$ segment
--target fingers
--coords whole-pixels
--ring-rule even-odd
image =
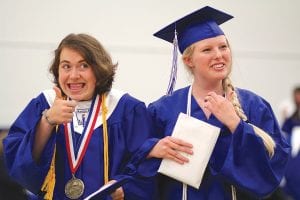
[[[114,200],[123,200],[124,198],[124,192],[122,187],[120,187],[118,188],[110,194],[111,198]],[[108,185],[112,184],[116,182],[116,180],[112,180],[108,181],[105,185],[102,186],[103,188],[107,186]]]
[[[73,117],[73,112],[74,112],[77,105],[77,102],[73,100],[67,100],[63,97],[62,92],[60,88],[56,86],[53,87],[53,88],[55,92],[56,96],[54,101],[53,104],[49,110],[51,111],[51,115],[55,118],[58,124],[67,123],[72,121]]]
[[[192,148],[192,144],[191,144],[180,139],[169,136],[167,136],[164,138],[159,140],[158,142],[152,149],[148,155],[148,157],[163,158],[173,160],[178,163],[183,164],[189,161],[188,156],[193,154]]]
[[[53,88],[55,91],[57,100],[58,99],[63,99],[62,93],[60,88],[56,86],[54,86]]]
[[[63,120],[65,120],[65,122],[71,122],[73,118],[73,115],[75,111],[77,103],[76,101],[62,100],[65,102],[61,105],[60,110],[61,110],[60,113],[62,117]]]
[[[66,102],[66,106],[70,107],[68,108],[72,110],[69,111],[72,112],[74,111],[76,106],[77,106],[77,102],[74,100],[67,100]]]
[[[170,137],[167,137],[170,142],[169,144],[172,149],[183,152],[190,154],[194,153],[193,152],[192,150],[193,146],[191,143],[186,142],[183,140],[178,138],[172,137],[168,136]]]
[[[221,95],[219,95],[214,92],[210,92],[205,96],[204,101],[204,108],[208,109],[211,112],[215,114],[214,112],[220,109],[220,108],[224,103],[225,102],[227,101],[226,98]]]
[[[73,100],[70,101],[70,100],[65,100],[64,98],[62,94],[62,92],[60,88],[56,86],[53,87],[53,88],[55,91],[56,95],[55,99],[57,100],[58,99],[60,100],[64,100],[66,101],[64,101],[66,106],[69,107],[71,107],[67,109],[66,112],[73,112],[75,107],[77,104],[77,102]]]
[[[176,162],[180,164],[183,164],[189,162],[189,159],[186,157],[190,155],[189,154],[180,152],[173,149],[169,149],[169,153],[168,156],[169,154],[168,158],[175,161]]]
[[[172,141],[173,143],[181,146],[185,146],[191,148],[194,146],[192,144],[185,141],[181,139],[169,136],[168,135],[168,139]]]
[[[214,92],[209,92],[205,98],[204,99],[205,103],[212,103],[210,104],[215,103],[216,103],[219,97],[219,95],[218,95]]]
[[[193,154],[192,147],[193,147],[192,144],[191,144],[180,139],[169,136],[168,136],[163,139],[161,145],[163,146],[161,150],[163,152],[164,152],[162,157],[165,158],[171,159],[180,164],[183,164],[189,161],[188,156]]]
[[[121,187],[117,189],[112,193],[111,194],[111,198],[114,200],[123,200],[124,198],[124,192],[122,187]]]

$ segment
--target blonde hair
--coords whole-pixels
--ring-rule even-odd
[[[229,77],[226,77],[222,82],[225,93],[226,93],[228,97],[230,93],[232,93],[231,97],[233,98],[229,99],[232,103],[238,116],[244,121],[247,121],[248,119],[244,112],[242,108],[236,92],[233,86]],[[249,124],[253,127],[255,134],[261,138],[267,151],[268,151],[269,156],[272,157],[274,154],[274,150],[276,145],[274,141],[270,135],[260,128],[250,123]]]
[[[233,98],[229,99],[233,105],[236,113],[243,121],[247,121],[247,117],[244,112],[239,101],[238,96],[232,83],[229,77],[226,77],[222,82],[222,86],[224,91],[227,96],[231,96]],[[261,138],[268,153],[271,158],[274,154],[275,149],[276,145],[272,137],[263,130],[260,128],[250,123],[249,123],[253,128],[256,135]],[[182,55],[182,57],[183,63],[186,58],[191,57],[194,51],[195,45],[192,44],[192,45],[185,49]],[[188,69],[190,68],[189,67],[185,65]]]

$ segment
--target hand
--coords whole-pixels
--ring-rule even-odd
[[[205,98],[204,99],[205,103],[204,104],[204,108],[208,109],[215,117],[229,128],[232,133],[234,132],[239,123],[241,119],[240,118],[236,113],[233,104],[226,98],[220,95],[218,95],[214,92],[209,92]],[[233,93],[234,92],[230,93],[228,99],[232,98]]]
[[[56,123],[57,124],[67,123],[71,121],[72,121],[73,115],[73,113],[77,104],[77,102],[72,100],[66,100],[63,98],[61,90],[57,87],[55,86],[53,89],[55,90],[56,96],[53,104],[47,113],[49,120]]]
[[[111,198],[114,200],[123,200],[124,198],[124,192],[122,187],[117,188],[114,192],[111,193]],[[107,183],[108,184],[116,182],[116,180],[112,180]]]
[[[149,154],[148,157],[165,158],[173,160],[179,164],[183,164],[189,161],[186,157],[182,155],[182,153],[186,153],[192,155],[193,153],[192,148],[192,144],[186,142],[180,139],[169,136],[167,136],[164,138],[159,140],[158,142],[153,148]]]

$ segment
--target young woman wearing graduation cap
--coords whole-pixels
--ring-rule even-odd
[[[154,34],[155,36],[174,44],[174,56],[172,74],[167,94],[149,105],[148,109],[153,119],[157,139],[152,139],[156,144],[148,156],[172,160],[182,165],[188,164],[190,156],[195,156],[193,150],[196,146],[183,140],[170,136],[176,123],[179,113],[187,113],[191,116],[219,128],[220,132],[207,165],[199,188],[195,188],[162,174],[158,174],[159,185],[158,190],[159,199],[194,199],[201,200],[238,199],[246,199],[246,196],[251,199],[263,198],[270,194],[278,187],[283,175],[289,152],[289,147],[282,137],[281,131],[270,105],[266,100],[250,91],[234,87],[229,76],[232,69],[232,56],[230,47],[226,37],[219,25],[233,18],[232,16],[223,12],[210,7],[204,7],[176,21]],[[176,79],[177,47],[182,55],[182,59],[186,67],[194,77],[191,85],[173,92],[174,84]],[[189,172],[196,175],[195,170]]]
[[[150,131],[149,119],[146,107],[144,103],[125,93],[112,88],[116,67],[110,56],[100,43],[92,36],[85,34],[70,34],[63,39],[55,51],[55,55],[50,70],[54,77],[54,89],[44,91],[30,102],[12,125],[7,136],[4,140],[4,154],[9,173],[17,182],[33,193],[38,195],[40,199],[84,199],[110,181],[119,181],[127,177],[129,181],[109,193],[104,199],[151,199],[152,193],[152,181],[144,177],[138,165],[148,153],[150,148],[146,146],[140,147],[144,140],[149,137]]]

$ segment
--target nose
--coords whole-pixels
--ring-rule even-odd
[[[215,49],[214,53],[215,52],[214,56],[216,57],[214,58],[221,58],[222,57],[222,53],[221,50],[217,49]]]
[[[80,77],[80,73],[78,69],[75,67],[73,67],[72,71],[71,69],[70,77],[75,79]]]

